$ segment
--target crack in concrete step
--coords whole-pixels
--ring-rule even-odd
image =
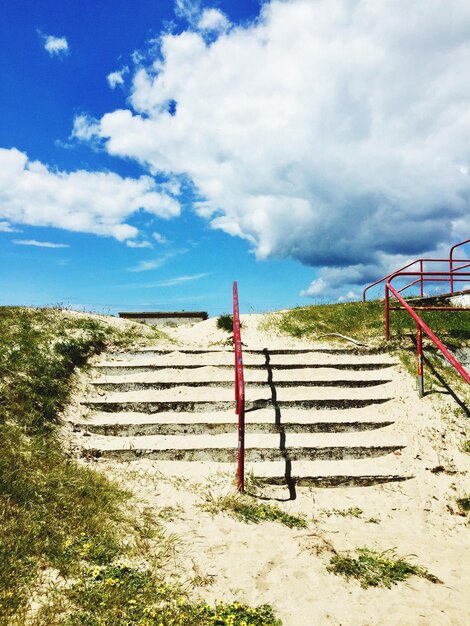
[[[233,408],[235,402],[229,401],[184,400],[186,401],[151,402],[139,401],[118,402],[106,401],[84,401],[83,405],[91,409],[106,412],[114,412],[133,411],[145,413],[156,413],[164,411],[177,411],[204,412],[221,410]],[[289,408],[314,409],[329,409],[333,410],[364,407],[376,404],[382,404],[391,400],[391,398],[359,399],[323,399],[301,400],[285,400],[276,402],[276,407],[283,409]],[[268,407],[274,406],[271,399],[260,399],[247,404],[246,412]]]

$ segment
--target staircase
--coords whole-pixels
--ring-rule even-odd
[[[260,480],[270,484],[327,486],[375,484],[406,479],[399,467],[400,450],[405,446],[394,433],[390,407],[393,396],[392,372],[395,362],[390,356],[348,349],[308,348],[304,349],[243,350],[246,391],[246,466]],[[237,454],[237,419],[234,411],[233,350],[170,350],[142,349],[138,351],[118,354],[95,365],[93,372],[93,393],[83,402],[89,414],[73,423],[74,430],[86,436],[80,437],[82,454],[87,457],[103,457],[123,462],[144,458],[165,466],[165,470],[177,474],[184,462],[199,462],[202,472],[216,468],[235,469]]]

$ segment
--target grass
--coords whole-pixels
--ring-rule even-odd
[[[120,549],[115,528],[122,518],[120,506],[127,494],[96,473],[77,465],[61,449],[56,435],[61,415],[73,391],[72,374],[76,365],[83,365],[88,357],[102,350],[114,335],[110,327],[92,318],[68,315],[53,309],[40,310],[2,307],[0,312],[0,443],[2,450],[0,457],[0,619],[6,619],[26,607],[33,587],[42,568],[54,568],[62,575],[73,575],[81,558],[96,563],[103,563],[112,559]],[[115,336],[118,343],[125,340],[118,332]]]
[[[332,512],[335,516],[336,515],[344,517],[353,517],[358,518],[362,516],[363,512],[363,510],[357,507],[351,507],[347,509],[333,509]]]
[[[351,337],[359,341],[381,345],[384,339],[384,303],[380,300],[365,302],[354,302],[335,304],[316,305],[296,308],[282,313],[269,314],[263,322],[263,327],[299,338],[306,337],[314,339],[329,333],[340,333]],[[422,318],[446,345],[458,347],[465,342],[470,342],[470,331],[468,314],[449,311],[421,311]],[[415,323],[408,313],[401,311],[393,311],[390,315],[390,330],[392,339],[399,343],[406,337],[415,332]]]
[[[467,439],[466,441],[465,439],[462,445],[462,451],[468,454],[470,454],[470,439]]]
[[[217,318],[217,328],[225,331],[229,333],[233,333],[233,316],[229,314],[223,314]]]
[[[281,313],[268,314],[260,325],[263,330],[274,332],[301,338],[343,341],[336,336],[327,336],[332,333],[338,333],[348,336],[357,341],[368,344],[372,349],[393,351],[400,348],[400,358],[404,366],[412,376],[416,376],[417,364],[414,338],[416,333],[415,322],[406,311],[392,311],[390,315],[390,342],[384,340],[384,303],[380,300],[367,302],[354,302],[335,304],[316,305],[297,308]],[[448,348],[459,348],[470,345],[470,326],[469,313],[452,311],[419,311],[422,319]],[[423,343],[424,348],[426,389],[442,388],[440,377],[464,393],[468,393],[467,386],[461,377],[436,350],[433,343],[424,336]],[[433,374],[429,365],[435,370],[437,376]]]
[[[332,557],[327,570],[337,575],[341,575],[348,579],[358,579],[362,588],[375,587],[391,588],[391,586],[407,579],[412,576],[418,576],[435,583],[442,583],[437,577],[431,574],[424,568],[411,564],[402,558],[388,551],[382,553],[366,548],[356,548],[357,558],[346,554],[337,554]]]
[[[148,340],[149,330],[133,326],[123,332],[99,318],[52,309],[32,309],[20,307],[0,307],[0,484],[0,624],[41,626],[152,625],[232,624],[238,626],[278,625],[270,607],[249,608],[244,605],[222,603],[214,607],[190,600],[178,581],[164,581],[162,574],[173,539],[163,534],[157,517],[137,511],[130,501],[130,494],[98,472],[75,462],[60,443],[61,417],[75,389],[74,368],[86,366],[88,358],[106,348],[126,349],[138,342]],[[29,607],[33,599],[42,601],[43,607],[32,615]],[[162,514],[165,518],[177,513],[169,509]],[[137,557],[140,567],[131,565]]]
[[[81,577],[57,597],[52,611],[50,606],[42,610],[41,620],[51,626],[127,626],[135,624],[141,626],[214,626],[281,626],[281,622],[276,619],[270,606],[264,605],[254,608],[238,603],[227,604],[219,603],[213,606],[201,601],[197,602],[191,601],[183,587],[174,582],[169,584],[152,569],[144,567],[132,567],[120,562],[102,567],[92,567],[83,571]]]
[[[459,508],[459,509],[462,513],[466,514],[470,513],[470,494],[467,495],[461,498],[457,499],[457,504]]]
[[[214,515],[223,512],[227,512],[243,522],[256,524],[267,521],[271,521],[280,523],[290,528],[305,528],[309,525],[303,516],[297,516],[288,514],[277,506],[253,502],[249,496],[238,492],[233,492],[220,496],[213,496],[211,492],[204,492],[204,501],[200,508]]]

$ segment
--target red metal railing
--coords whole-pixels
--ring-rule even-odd
[[[244,492],[244,468],[245,446],[245,394],[241,334],[240,326],[238,292],[237,282],[233,282],[233,319],[234,341],[235,365],[235,391],[236,413],[238,416],[238,455],[237,486],[238,490]]]
[[[465,278],[460,277],[461,271],[470,267],[470,259],[466,258],[462,259],[453,259],[454,250],[459,247],[470,243],[470,238],[451,247],[449,253],[449,257],[444,259],[424,258],[413,261],[386,276],[385,276],[369,285],[363,290],[363,301],[366,302],[366,294],[369,289],[385,281],[389,280],[394,276],[406,270],[412,271],[419,277],[397,290],[400,293],[412,286],[419,283],[420,289],[420,297],[424,297],[424,284],[425,264],[444,264],[449,267],[448,278],[444,279],[440,282],[448,282],[450,286],[450,293],[454,293],[455,282],[465,282]],[[456,268],[455,263],[461,263]],[[413,267],[419,264],[419,268]]]
[[[410,306],[399,293],[404,289],[398,290],[391,285],[391,281],[400,276],[418,276],[421,282],[449,281],[452,271],[446,272],[403,272],[399,271],[390,276],[385,285],[385,329],[386,339],[389,340],[390,336],[390,320],[389,318],[391,310],[406,310],[416,322],[417,341],[418,379],[419,397],[424,397],[424,382],[422,341],[423,331],[427,335],[445,357],[463,378],[466,382],[470,383],[470,375],[446,347],[437,337],[416,312],[416,310],[435,310],[470,311],[470,309],[464,307],[438,306]],[[397,299],[401,306],[390,306],[390,293]],[[470,280],[470,272],[460,272],[460,276],[465,277],[463,280]],[[417,283],[414,280],[409,286]]]
[[[454,272],[466,267],[470,267],[468,263],[466,265],[455,268],[453,267],[454,261],[453,257],[453,253],[456,248],[466,244],[470,243],[470,239],[460,242],[451,247],[449,254],[449,264],[450,278],[450,282],[451,294],[454,290]]]

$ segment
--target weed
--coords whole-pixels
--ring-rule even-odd
[[[217,327],[218,329],[223,330],[229,333],[233,333],[233,316],[229,314],[223,314],[217,318]]]
[[[169,522],[173,522],[174,521],[181,518],[182,514],[184,513],[184,509],[181,505],[175,506],[170,506],[163,507],[158,511],[157,515],[159,518]]]
[[[337,554],[332,557],[327,570],[335,574],[344,576],[348,579],[353,578],[358,579],[362,588],[375,587],[382,587],[391,588],[392,584],[396,584],[414,575],[424,578],[434,583],[442,583],[437,577],[431,574],[424,568],[411,564],[389,551],[380,553],[366,548],[356,548],[357,558],[342,554]]]
[[[362,516],[363,512],[363,510],[357,507],[351,507],[347,509],[334,509],[332,510],[332,514],[339,516],[346,517],[353,517],[358,518]]]
[[[219,603],[213,606],[203,602],[192,602],[181,586],[176,583],[171,584],[160,578],[150,569],[133,567],[117,562],[104,567],[94,567],[83,570],[79,579],[70,587],[62,590],[61,596],[56,599],[55,614],[61,616],[54,623],[63,626],[158,626],[162,624],[170,626],[212,626],[216,624],[220,626],[281,626],[281,622],[275,618],[270,605],[264,605],[254,608],[236,602],[231,604]],[[38,622],[45,625],[50,618],[51,610],[48,606],[42,613]]]
[[[468,454],[470,454],[470,439],[468,439],[464,441],[461,447],[462,447],[462,451]]]
[[[465,496],[465,497],[457,499],[457,504],[459,508],[462,513],[469,513],[470,511],[470,495]]]
[[[233,515],[237,518],[247,523],[258,523],[266,521],[273,521],[278,522],[290,528],[307,528],[307,522],[303,516],[297,516],[291,515],[283,511],[277,506],[265,504],[256,504],[246,495],[236,492],[232,492],[222,496],[215,497],[209,492],[204,493],[204,502],[200,507],[213,515],[225,511]]]

